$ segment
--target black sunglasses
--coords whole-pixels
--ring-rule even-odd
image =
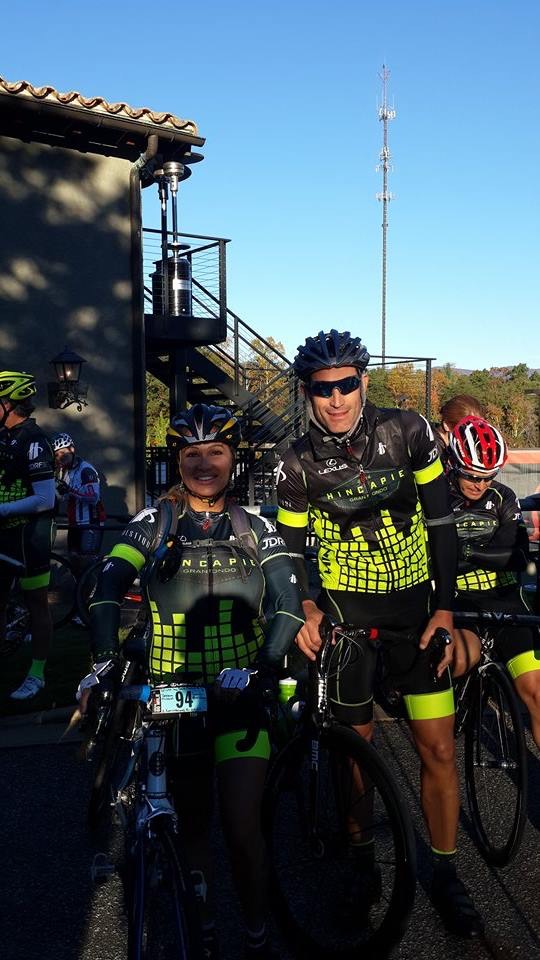
[[[458,470],[458,476],[471,483],[478,485],[482,483],[489,483],[494,480],[497,475],[499,471],[497,470],[493,473],[488,476],[480,476],[471,474],[462,470]]]
[[[358,376],[352,375],[336,381],[311,381],[308,386],[308,392],[313,396],[325,398],[331,398],[334,389],[337,389],[342,395],[346,395],[354,391],[359,388],[361,381]]]

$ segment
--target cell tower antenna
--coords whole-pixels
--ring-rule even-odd
[[[390,70],[383,64],[382,69],[379,75],[382,82],[382,101],[378,109],[378,116],[383,125],[383,146],[379,156],[380,162],[377,166],[377,172],[382,171],[383,185],[382,192],[376,194],[376,198],[382,203],[383,208],[382,231],[382,288],[381,311],[381,355],[384,364],[386,353],[386,297],[387,275],[387,240],[388,218],[388,203],[394,199],[394,195],[388,191],[388,173],[392,169],[390,152],[388,144],[388,122],[396,118],[396,110],[388,105],[387,92]]]

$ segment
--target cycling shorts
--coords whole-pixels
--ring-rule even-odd
[[[43,517],[36,515],[30,518],[27,523],[18,526],[0,530],[0,552],[24,564],[24,570],[16,570],[9,564],[0,562],[0,582],[10,584],[15,576],[19,576],[22,588],[28,591],[48,586],[50,578],[50,560],[52,545],[52,517]]]
[[[506,666],[514,679],[527,672],[540,669],[540,640],[538,628],[510,624],[501,626],[488,625],[488,634],[494,638],[494,653]],[[493,591],[458,591],[455,602],[455,609],[459,611],[479,611],[527,614],[531,612],[522,598],[520,590],[513,587],[509,589],[500,589]],[[475,633],[475,626],[468,627]]]
[[[103,528],[99,527],[81,527],[69,527],[67,541],[68,552],[87,557],[98,557],[100,553],[103,536]]]
[[[230,759],[241,759],[256,758],[268,760],[270,755],[269,725],[267,719],[261,711],[256,692],[249,687],[238,695],[234,702],[229,703],[215,696],[212,686],[208,688],[208,712],[204,717],[188,716],[180,718],[180,748],[176,759],[181,760],[198,756],[202,762],[220,762]]]
[[[402,633],[402,639],[381,644],[385,682],[403,694],[409,719],[436,719],[454,714],[453,692],[449,669],[437,680],[427,658],[418,661],[418,641],[427,622],[431,589],[429,583],[423,583],[406,590],[383,596],[324,590],[316,603],[332,620],[364,627],[376,627]],[[336,645],[332,663],[328,689],[334,715],[343,723],[359,725],[369,723],[373,716],[373,692],[378,656],[378,644],[367,639],[352,647],[346,640]],[[399,679],[406,674],[405,682]]]

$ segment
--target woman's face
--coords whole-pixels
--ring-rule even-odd
[[[231,448],[226,444],[218,442],[209,442],[185,447],[180,451],[179,464],[181,478],[189,494],[196,499],[200,499],[205,502],[214,497],[227,487],[231,474],[234,460]]]

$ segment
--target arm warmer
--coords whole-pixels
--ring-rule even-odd
[[[461,549],[461,556],[468,568],[475,567],[480,567],[490,570],[508,570],[518,572],[525,569],[529,560],[529,544],[526,529],[522,524],[507,524],[500,527],[487,545],[477,544],[473,541],[465,542]]]
[[[307,526],[295,527],[289,526],[279,520],[279,512],[276,527],[278,533],[284,540],[290,557],[293,563],[294,569],[297,579],[297,585],[301,601],[306,600],[310,598],[309,589],[309,581],[305,558],[307,534]]]
[[[33,482],[32,487],[33,493],[29,496],[20,499],[5,503],[1,505],[1,517],[7,517],[31,514],[35,514],[46,511],[52,510],[55,504],[55,483],[54,479]]]
[[[124,596],[136,577],[137,569],[125,559],[119,557],[115,557],[110,559],[100,573],[92,602],[90,606],[90,631],[91,649],[95,663],[118,654],[119,650],[118,632],[120,623],[120,614],[121,604]]]
[[[301,605],[294,565],[287,554],[267,559],[261,566],[265,579],[266,593],[271,609],[271,619],[267,629],[265,641],[257,656],[256,660],[274,668],[279,668],[296,635],[305,621]]]
[[[457,535],[454,517],[450,505],[448,484],[445,475],[441,474],[432,481],[418,486],[418,493],[426,521],[433,579],[435,583],[435,609],[451,610],[453,606],[458,554]]]

